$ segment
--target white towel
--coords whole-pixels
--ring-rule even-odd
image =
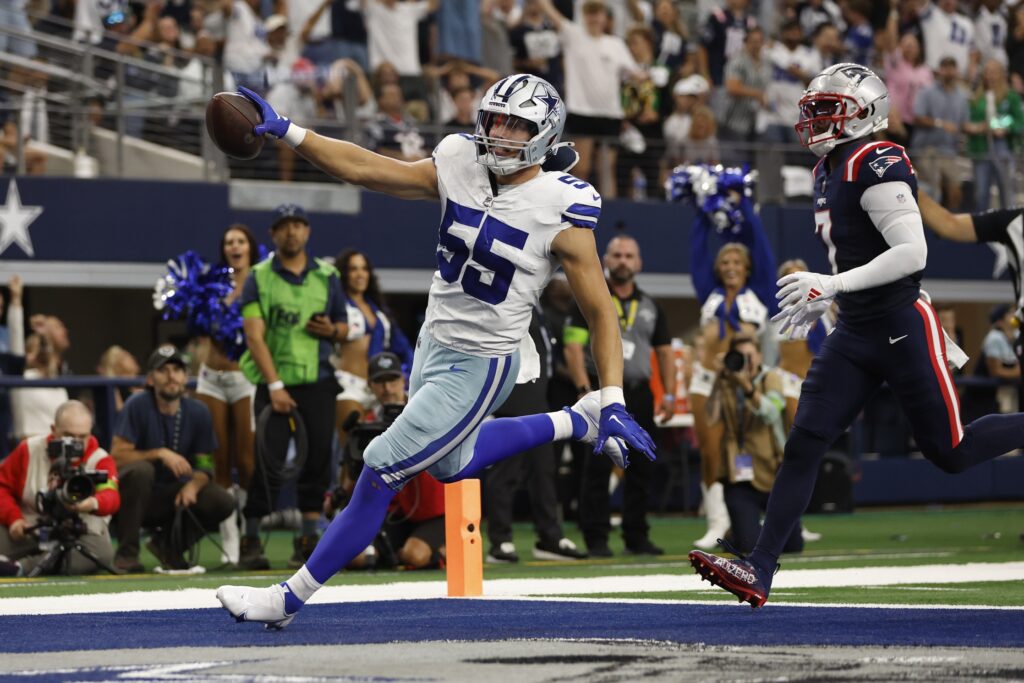
[[[519,344],[520,366],[516,382],[518,384],[523,384],[534,381],[540,377],[540,358],[535,346],[534,342],[530,334],[526,334]]]

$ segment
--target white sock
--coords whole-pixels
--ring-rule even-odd
[[[573,425],[571,416],[567,411],[562,410],[546,414],[552,421],[554,428],[554,441],[558,441],[572,438],[573,434]]]
[[[323,585],[315,580],[305,565],[289,579],[286,582],[292,593],[304,603]]]

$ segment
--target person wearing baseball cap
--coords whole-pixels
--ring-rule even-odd
[[[323,496],[330,485],[330,454],[335,421],[334,396],[340,391],[330,360],[336,342],[350,338],[344,295],[336,267],[309,254],[307,248],[311,233],[310,219],[300,205],[284,204],[275,209],[269,232],[276,249],[271,257],[252,267],[240,299],[247,348],[240,360],[240,369],[255,386],[254,411],[258,417],[269,407],[275,414],[300,416],[308,438],[308,454],[297,480],[298,506],[303,518],[300,536],[294,540],[294,553],[288,566],[301,567],[318,542],[317,527]],[[239,567],[243,569],[269,569],[260,541],[260,520],[272,511],[280,483],[267,475],[263,459],[257,458],[244,514],[247,526],[240,547]],[[284,458],[290,436],[287,430],[269,430],[263,452],[269,458]]]
[[[175,346],[165,345],[157,348],[147,360],[147,390],[131,396],[125,403],[115,428],[111,452],[118,466],[122,504],[115,521],[119,543],[114,566],[134,571],[141,569],[139,558],[140,531],[143,526],[154,530],[147,548],[157,559],[162,570],[175,571],[191,570],[184,554],[209,530],[215,530],[234,510],[233,496],[213,481],[213,453],[217,444],[210,413],[202,402],[185,396],[188,375],[186,359]]]
[[[670,167],[686,162],[685,146],[689,138],[690,129],[692,124],[692,113],[695,106],[706,99],[709,88],[708,81],[697,73],[678,81],[672,88],[674,107],[673,113],[665,119],[662,129],[666,143],[667,160]]]

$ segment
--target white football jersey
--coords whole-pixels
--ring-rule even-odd
[[[755,325],[759,330],[763,329],[768,319],[768,310],[751,289],[745,289],[735,297],[739,321]],[[700,323],[702,327],[717,318],[717,310],[725,301],[725,295],[716,288],[702,305]]]
[[[493,192],[487,169],[476,161],[476,145],[470,135],[458,134],[445,137],[433,151],[442,209],[437,256],[438,269],[433,276],[425,322],[426,330],[441,345],[472,355],[491,357],[513,354],[529,330],[532,308],[559,265],[550,245],[559,232],[572,227],[595,229],[601,209],[601,197],[589,184],[563,172],[543,172],[526,183],[502,187],[497,196]]]

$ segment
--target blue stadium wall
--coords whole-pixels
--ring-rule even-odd
[[[35,253],[31,258],[14,243],[0,252],[1,260],[65,261],[159,263],[189,248],[212,257],[221,231],[233,221],[249,224],[261,240],[269,241],[265,228],[269,224],[271,212],[230,206],[228,185],[207,183],[19,178],[17,184],[22,205],[42,207],[44,212],[28,227]],[[358,198],[355,214],[310,212],[314,229],[311,246],[315,254],[333,254],[348,245],[366,251],[379,267],[403,269],[433,268],[439,207],[438,203],[401,201],[365,191]],[[612,200],[605,203],[597,238],[601,246],[622,226],[639,239],[643,252],[646,273],[685,274],[689,269],[690,254],[688,236],[693,213],[689,207],[658,202],[641,203]],[[760,215],[780,260],[800,256],[815,270],[827,270],[824,252],[814,233],[809,206],[763,206]],[[988,249],[937,241],[930,236],[928,278],[989,280],[994,259]],[[7,196],[10,179],[1,179],[0,192]]]

